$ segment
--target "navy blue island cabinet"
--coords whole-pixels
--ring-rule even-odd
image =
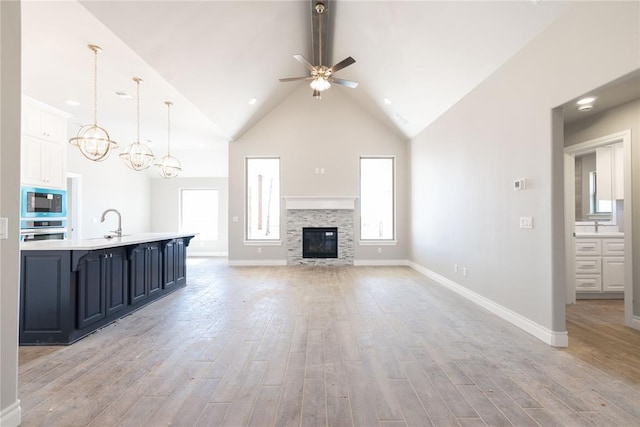
[[[186,248],[195,234],[146,233],[141,235],[110,239],[94,239],[78,241],[48,241],[23,243],[21,250],[21,283],[19,339],[20,345],[67,345],[173,291],[186,286]]]

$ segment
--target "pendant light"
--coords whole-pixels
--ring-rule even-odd
[[[119,155],[127,167],[137,171],[140,171],[148,168],[154,160],[154,156],[152,150],[147,146],[140,142],[140,83],[142,79],[138,77],[134,77],[133,80],[137,86],[137,120],[136,118],[137,123],[136,140],[125,151]]]
[[[168,121],[168,132],[167,145],[168,149],[167,154],[154,164],[158,169],[159,174],[164,178],[168,179],[173,178],[177,176],[181,170],[181,165],[177,158],[171,156],[170,149],[170,113],[172,102],[168,101],[164,101],[168,109]]]
[[[69,143],[78,147],[81,153],[88,159],[94,161],[102,161],[107,158],[111,150],[118,148],[118,144],[111,140],[107,131],[97,125],[97,57],[99,52],[101,52],[101,47],[91,44],[87,46],[94,52],[94,119],[93,124],[83,126],[78,132],[77,136],[70,139]]]

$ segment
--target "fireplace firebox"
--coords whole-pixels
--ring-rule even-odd
[[[338,258],[338,229],[335,227],[304,227],[302,230],[303,258]]]

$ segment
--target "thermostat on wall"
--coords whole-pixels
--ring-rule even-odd
[[[526,187],[526,180],[524,179],[519,179],[514,181],[514,190],[524,190]]]

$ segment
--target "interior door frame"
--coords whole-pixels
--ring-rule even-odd
[[[634,316],[633,311],[633,255],[632,240],[633,232],[632,213],[633,209],[632,172],[632,148],[631,129],[621,131],[565,147],[564,152],[575,160],[575,156],[588,153],[600,147],[620,142],[623,144],[624,162],[624,259],[625,266],[624,271],[625,278],[624,297],[625,325],[640,330],[640,316]],[[569,212],[565,211],[565,223],[570,220],[575,224],[575,194],[565,194],[565,210],[568,198],[573,199],[573,218],[569,218]],[[565,246],[574,245],[573,236],[573,225],[565,232]],[[575,260],[573,255],[573,263],[571,259],[566,259],[566,277],[573,277],[573,267]],[[575,172],[569,176],[565,166],[565,186],[570,181],[575,187]],[[574,290],[576,281],[572,280]],[[567,293],[569,290],[569,285],[567,285]]]

